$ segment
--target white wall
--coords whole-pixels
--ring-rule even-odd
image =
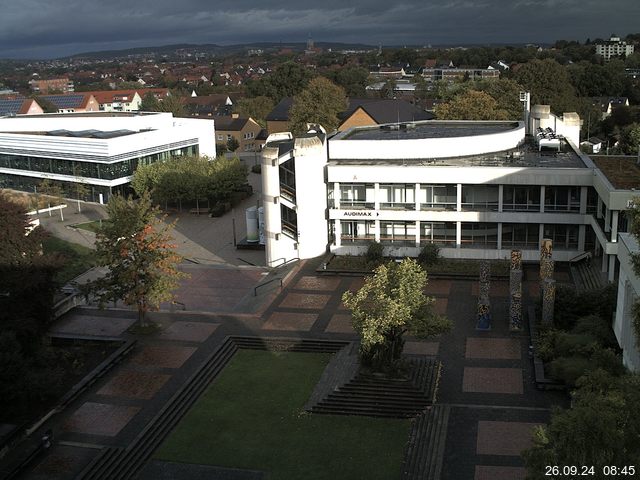
[[[330,152],[331,158],[342,159],[402,159],[445,158],[455,156],[461,156],[476,155],[513,149],[525,140],[525,128],[523,122],[518,122],[517,127],[504,132],[474,136],[441,138],[364,140],[348,139],[349,131],[335,137],[330,142]],[[446,123],[464,123],[463,121]],[[432,123],[437,126],[437,121]]]
[[[619,344],[623,351],[623,362],[631,371],[640,371],[640,354],[638,350],[637,341],[632,325],[633,318],[631,307],[639,297],[640,287],[640,280],[633,271],[630,252],[639,252],[640,248],[631,234],[624,233],[619,235],[620,239],[618,253],[618,258],[620,265],[620,271],[618,283],[618,296],[613,329]]]

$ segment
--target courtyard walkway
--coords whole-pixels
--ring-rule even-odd
[[[133,337],[127,330],[135,321],[135,313],[125,310],[78,309],[63,318],[51,329],[57,333],[95,337],[137,338],[135,351],[95,384],[63,412],[52,417],[42,428],[52,428],[57,436],[54,446],[25,476],[30,479],[73,479],[106,447],[127,448],[178,391],[229,335],[357,340],[348,313],[340,299],[346,289],[356,290],[364,283],[362,277],[318,276],[314,271],[320,259],[297,264],[288,272],[266,275],[263,268],[232,269],[201,265],[190,265],[191,278],[183,284],[177,296],[186,309],[154,313],[150,317],[164,327],[155,335]],[[526,332],[510,334],[507,323],[508,281],[493,281],[491,287],[493,327],[488,333],[475,331],[475,315],[478,291],[478,282],[466,280],[432,279],[426,292],[436,298],[435,309],[453,320],[454,328],[450,333],[427,341],[409,338],[405,346],[405,354],[438,357],[444,365],[436,403],[450,407],[441,478],[453,480],[476,479],[511,480],[524,479],[524,468],[519,452],[530,444],[530,432],[535,426],[548,422],[552,405],[566,402],[563,395],[539,391],[535,388]],[[525,304],[532,302],[538,294],[535,272],[526,270],[524,284]],[[272,278],[282,278],[285,286],[280,290],[277,281],[254,296],[254,286]],[[561,272],[556,279],[568,282]]]

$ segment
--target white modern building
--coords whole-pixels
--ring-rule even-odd
[[[596,44],[596,54],[602,56],[605,61],[609,61],[612,57],[628,56],[634,53],[634,44],[628,44],[620,39],[617,35],[613,34],[607,42]]]
[[[97,112],[92,113],[30,115],[0,118],[0,187],[31,191],[44,179],[49,179],[60,184],[67,191],[72,191],[74,183],[83,182],[90,190],[90,200],[106,202],[113,192],[126,192],[136,167],[176,156],[196,154],[216,158],[214,120],[174,118],[171,113],[111,113]]]
[[[618,256],[620,264],[618,283],[617,303],[613,327],[618,343],[623,351],[623,364],[633,371],[640,371],[640,353],[638,349],[638,338],[633,329],[633,306],[640,296],[640,278],[634,273],[631,260],[632,254],[640,254],[640,248],[634,237],[627,233],[621,233],[619,237],[619,247]]]
[[[573,112],[556,118],[544,105],[532,108],[528,127],[522,122],[431,121],[350,129],[329,138],[320,130],[297,138],[285,133],[270,136],[263,152],[263,184],[268,265],[280,259],[309,258],[327,252],[357,255],[365,252],[369,243],[375,240],[385,245],[386,254],[394,256],[416,256],[426,243],[439,244],[443,256],[454,258],[505,259],[512,248],[522,249],[524,260],[537,260],[541,238],[551,238],[554,242],[554,260],[567,261],[587,251],[592,251],[611,281],[615,276],[618,232],[627,228],[624,212],[628,202],[635,194],[633,190],[616,188],[592,160],[578,150],[580,119]]]

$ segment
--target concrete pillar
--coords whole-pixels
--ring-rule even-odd
[[[580,208],[579,213],[584,215],[585,214],[586,214],[587,209],[587,205],[588,187],[584,186],[583,185],[580,189]]]
[[[420,221],[416,221],[415,224],[416,233],[415,234],[415,243],[416,247],[420,247]]]
[[[603,217],[601,212],[603,204],[602,200],[600,196],[598,196],[597,203],[597,208],[596,215],[598,219]]]
[[[333,220],[334,224],[334,228],[335,236],[334,242],[336,247],[340,247],[341,245],[341,221],[339,220]]]
[[[579,225],[578,240],[578,250],[583,251],[585,250],[586,232],[586,225]]]
[[[539,247],[540,245],[541,247],[544,236],[544,224],[541,223],[539,226]]]
[[[420,183],[416,183],[415,186],[414,195],[415,205],[415,209],[416,211],[420,211],[420,199],[419,201],[420,194],[419,196],[420,190]]]
[[[614,211],[612,212],[611,225],[611,242],[617,242],[618,226],[619,215],[619,211]]]
[[[500,250],[502,249],[502,223],[498,223],[497,232],[497,249]]]
[[[340,209],[340,183],[338,182],[334,182],[334,205],[336,209]]]
[[[605,223],[604,228],[605,232],[610,232],[611,230],[611,210],[607,208],[606,207],[605,214]]]
[[[376,242],[380,242],[380,221],[378,220],[374,220],[375,226],[375,240]]]
[[[457,187],[457,196],[456,211],[460,212],[461,210],[462,212],[462,205],[461,207],[462,201],[462,184],[458,182]]]
[[[605,273],[607,272],[608,260],[608,256],[605,252],[604,254],[604,247],[603,250],[602,261],[601,270],[604,274]]]
[[[375,211],[380,209],[380,194],[379,183],[374,183],[374,207]],[[377,241],[379,241],[379,237],[378,230],[376,227],[376,233],[378,237]]]
[[[545,195],[546,190],[545,189],[545,185],[542,185],[540,188],[540,213],[544,213]],[[542,238],[542,237],[543,236],[539,237]]]
[[[503,201],[504,185],[502,184],[499,185],[498,198],[498,212],[503,212]]]
[[[616,255],[609,255],[609,262],[608,279],[609,283],[614,281],[615,273],[615,269]]]
[[[456,224],[456,248],[460,248],[461,246],[461,223],[463,222],[457,221]]]

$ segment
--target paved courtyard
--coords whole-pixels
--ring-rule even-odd
[[[281,290],[276,285],[255,296],[253,287],[266,279],[262,269],[233,269],[199,265],[188,266],[192,277],[184,283],[177,295],[185,310],[173,308],[152,314],[151,318],[164,326],[161,333],[139,337],[135,350],[59,415],[54,415],[43,428],[54,428],[57,442],[47,455],[34,464],[26,479],[72,479],[106,446],[127,447],[187,380],[228,335],[238,335],[356,340],[349,313],[341,302],[342,292],[359,288],[363,283],[363,278],[343,276],[316,276],[315,269],[320,260],[304,262],[290,271]],[[475,331],[475,315],[478,291],[477,282],[463,279],[434,279],[429,280],[426,292],[435,298],[434,309],[454,320],[454,329],[445,335],[425,341],[409,337],[405,345],[405,354],[438,357],[444,364],[437,401],[451,406],[444,456],[443,480],[521,479],[525,477],[520,451],[530,445],[530,432],[536,426],[548,422],[552,405],[565,403],[563,395],[539,391],[535,388],[526,332],[514,333],[508,331],[508,284],[506,280],[494,281],[491,288],[492,328],[489,332]],[[103,311],[86,308],[77,310],[57,321],[52,330],[59,333],[109,337],[134,338],[127,330],[135,320],[135,313],[125,310]],[[532,302],[537,291],[535,275],[525,272],[525,304]]]

